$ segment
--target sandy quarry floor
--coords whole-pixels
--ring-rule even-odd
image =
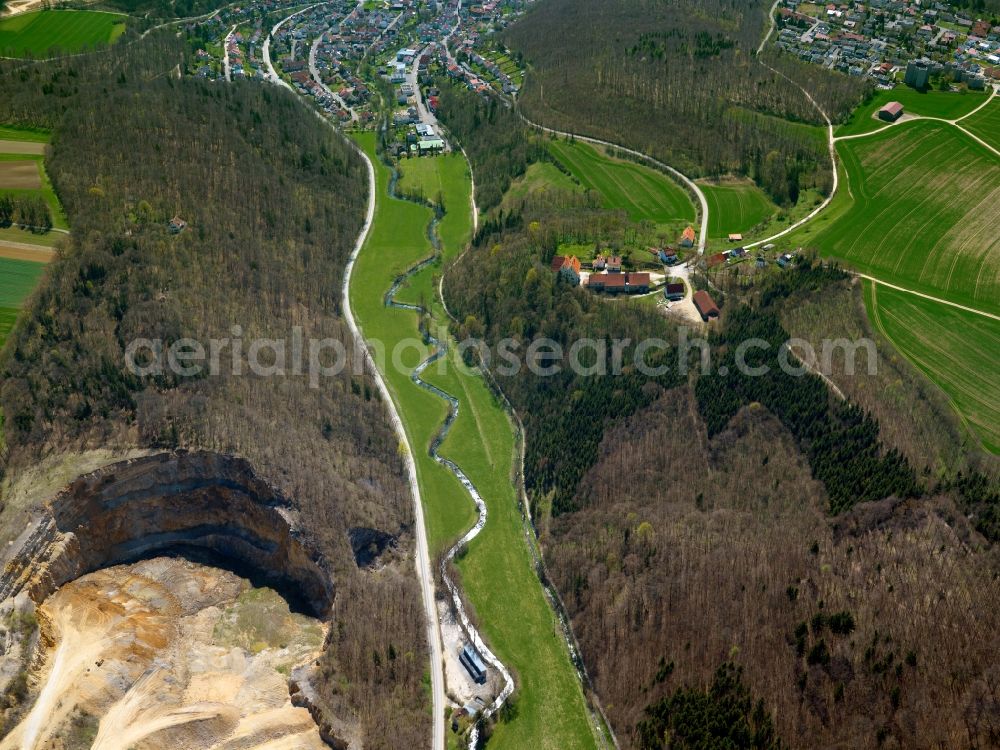
[[[252,750],[319,750],[326,748],[308,711],[290,705],[287,677],[292,667],[315,658],[321,648],[325,630],[317,620],[289,612],[286,602],[272,590],[250,588],[247,582],[228,572],[172,558],[159,558],[133,565],[112,567],[83,577],[61,588],[39,608],[38,617],[51,641],[37,677],[37,698],[29,714],[0,744],[2,750],[64,747],[58,738],[89,730],[87,741],[94,750],[197,750],[232,748]]]

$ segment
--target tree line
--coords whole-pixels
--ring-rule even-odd
[[[49,231],[52,227],[52,215],[50,207],[43,197],[38,195],[24,195],[0,194],[0,227],[8,227],[14,224],[21,225],[35,232],[44,233]]]

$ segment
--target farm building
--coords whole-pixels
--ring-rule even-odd
[[[588,288],[595,291],[604,291],[615,294],[620,293],[634,294],[648,292],[651,283],[650,274],[646,273],[603,273],[601,274],[591,274],[587,283]]]
[[[902,116],[904,108],[902,104],[898,102],[891,102],[880,108],[878,115],[879,119],[888,122],[893,122],[897,120]]]
[[[466,644],[461,651],[459,659],[462,664],[476,683],[480,684],[484,684],[486,680],[486,667],[482,661],[479,654],[471,644]]]
[[[706,259],[706,263],[708,268],[712,268],[725,263],[727,258],[727,253],[717,253],[710,256]]]
[[[660,248],[657,254],[659,260],[666,265],[672,265],[678,262],[678,257],[676,249],[669,247]]]
[[[615,255],[617,256],[610,256],[606,261],[606,270],[610,273],[620,273],[622,268],[622,257]]]
[[[684,298],[686,290],[683,282],[676,283],[666,283],[664,290],[664,295],[667,300],[674,301],[678,301]]]
[[[579,260],[576,256],[564,256],[558,255],[553,258],[551,266],[552,270],[574,285],[578,285],[580,281],[581,264]]]
[[[687,226],[683,232],[681,237],[680,244],[683,247],[688,248],[693,247],[696,237],[695,231],[692,226]]]
[[[626,275],[626,291],[631,294],[634,293],[644,293],[649,291],[650,283],[650,273],[630,273]]]
[[[777,263],[780,267],[784,268],[790,264],[794,256],[788,253],[784,253],[777,259]]]
[[[728,240],[731,242],[741,242],[743,239],[743,235],[740,233],[730,233],[728,236]]]
[[[693,294],[693,301],[704,322],[719,317],[719,309],[706,291],[700,290]]]

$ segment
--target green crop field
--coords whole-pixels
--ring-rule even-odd
[[[1000,454],[1000,371],[997,367],[996,355],[1000,350],[1000,321],[995,320],[880,285],[866,284],[866,306],[875,327],[887,337],[899,351],[943,390],[962,419],[982,440],[987,449]]]
[[[985,94],[971,91],[963,93],[933,91],[923,92],[904,86],[898,86],[890,91],[878,91],[869,102],[863,104],[855,110],[850,119],[835,130],[835,136],[851,135],[870,132],[886,126],[885,122],[873,118],[872,115],[890,101],[899,101],[904,107],[904,111],[911,114],[948,119],[955,119],[968,114],[986,101]]]
[[[962,122],[962,126],[996,148],[1000,151],[1000,98],[996,97],[989,105]]]
[[[934,121],[914,121],[867,138],[840,142],[838,147],[849,181],[844,184],[827,220],[798,237],[827,256],[834,257],[883,280],[991,312],[1000,312],[1000,209],[1000,158],[952,126]]]
[[[779,209],[763,191],[750,181],[734,181],[717,183],[703,182],[699,185],[705,194],[709,209],[709,238],[726,238],[729,233],[745,233],[774,215]]]
[[[15,322],[18,313],[25,300],[31,293],[37,284],[45,268],[44,264],[27,261],[9,259],[0,257],[0,347],[1,349]]]
[[[586,188],[600,192],[606,207],[624,209],[633,221],[649,220],[657,224],[667,224],[695,221],[695,208],[687,193],[667,176],[651,168],[635,163],[611,158],[599,152],[589,144],[558,140],[547,143],[551,152]]]
[[[113,13],[78,10],[45,10],[21,14],[0,20],[0,53],[11,56],[43,56],[55,50],[65,53],[75,53],[85,49],[111,44],[124,31],[126,16]]]
[[[489,745],[498,748],[595,748],[583,695],[534,569],[510,477],[515,456],[513,431],[506,415],[479,375],[461,368],[453,352],[424,373],[426,378],[460,399],[459,416],[440,452],[460,464],[483,495],[489,509],[489,522],[459,563],[465,593],[492,648],[518,677],[517,718],[497,725]],[[473,501],[451,473],[431,459],[426,450],[447,414],[446,402],[411,383],[408,373],[430,352],[419,337],[417,314],[384,306],[383,296],[395,277],[434,252],[425,232],[433,214],[427,207],[387,197],[389,172],[376,157],[374,135],[364,134],[357,137],[377,167],[377,207],[373,227],[354,268],[350,291],[352,307],[366,339],[380,341],[389,352],[402,339],[411,342],[397,362],[382,369],[414,450],[432,557],[444,550],[475,522]],[[459,155],[430,159],[408,178],[424,185],[440,185],[452,224],[440,226],[444,256],[450,257],[463,250],[471,231],[469,192],[466,166]],[[445,327],[447,318],[434,293],[434,278],[439,268],[433,265],[414,277],[398,298],[430,302],[432,328]],[[434,164],[439,174],[433,175],[429,164]]]
[[[25,128],[0,125],[0,141],[8,140],[13,141],[20,141],[36,143],[48,143],[50,139],[50,132],[46,130],[35,128]]]

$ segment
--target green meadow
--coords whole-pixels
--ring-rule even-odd
[[[14,326],[20,308],[34,289],[45,269],[45,264],[4,258],[0,258],[0,349]]]
[[[458,563],[465,593],[487,642],[517,679],[516,717],[497,724],[489,746],[496,748],[594,748],[595,744],[581,688],[534,568],[511,477],[516,456],[514,433],[508,417],[479,374],[462,367],[453,348],[446,358],[424,371],[424,378],[460,399],[459,415],[439,452],[459,464],[479,490],[488,506],[489,522]],[[373,227],[355,265],[350,288],[351,304],[366,340],[381,340],[389,352],[400,339],[414,340],[397,366],[381,367],[414,450],[432,557],[442,553],[475,522],[475,506],[453,474],[428,456],[429,444],[447,415],[447,403],[410,382],[409,372],[431,352],[419,339],[417,313],[384,306],[383,296],[395,277],[434,252],[425,231],[433,215],[430,208],[388,197],[389,170],[376,158],[373,134],[356,136],[376,166],[377,204]],[[471,233],[468,168],[460,154],[404,162],[407,185],[441,190],[447,212],[439,227],[445,259],[462,251]],[[439,267],[434,265],[413,277],[397,299],[429,303],[433,330],[445,329],[448,319],[434,290]]]
[[[695,221],[695,208],[686,191],[665,175],[647,166],[610,157],[586,143],[553,140],[548,142],[549,151],[584,186],[601,194],[605,207],[625,210],[633,221],[650,221],[658,225],[691,222]]]
[[[74,53],[112,43],[124,32],[126,16],[113,13],[84,10],[43,10],[16,15],[0,20],[0,53],[11,56],[42,56],[57,50],[63,53]]]
[[[995,97],[989,105],[977,112],[961,123],[962,126],[996,148],[1000,151],[1000,98]]]
[[[997,367],[997,354],[1000,350],[1000,321],[995,320],[880,285],[865,284],[865,298],[869,316],[875,326],[899,351],[943,390],[964,422],[982,441],[985,447],[994,453],[1000,453],[1000,371]]]
[[[846,180],[833,204],[806,230],[790,238],[883,280],[993,313],[1000,312],[1000,171],[1000,158],[950,125],[932,121],[915,121],[866,138],[837,143]]]
[[[870,132],[885,127],[887,123],[873,118],[873,114],[890,102],[897,101],[903,104],[905,113],[947,119],[956,119],[964,116],[985,102],[986,93],[967,91],[963,93],[934,91],[921,92],[906,86],[898,86],[890,91],[880,90],[868,101],[855,110],[850,119],[835,130],[835,136],[853,135]]]
[[[716,183],[707,181],[700,182],[700,186],[706,197],[709,209],[709,238],[725,238],[731,233],[746,233],[771,217],[777,212],[778,208],[762,190],[748,180],[734,180]]]

